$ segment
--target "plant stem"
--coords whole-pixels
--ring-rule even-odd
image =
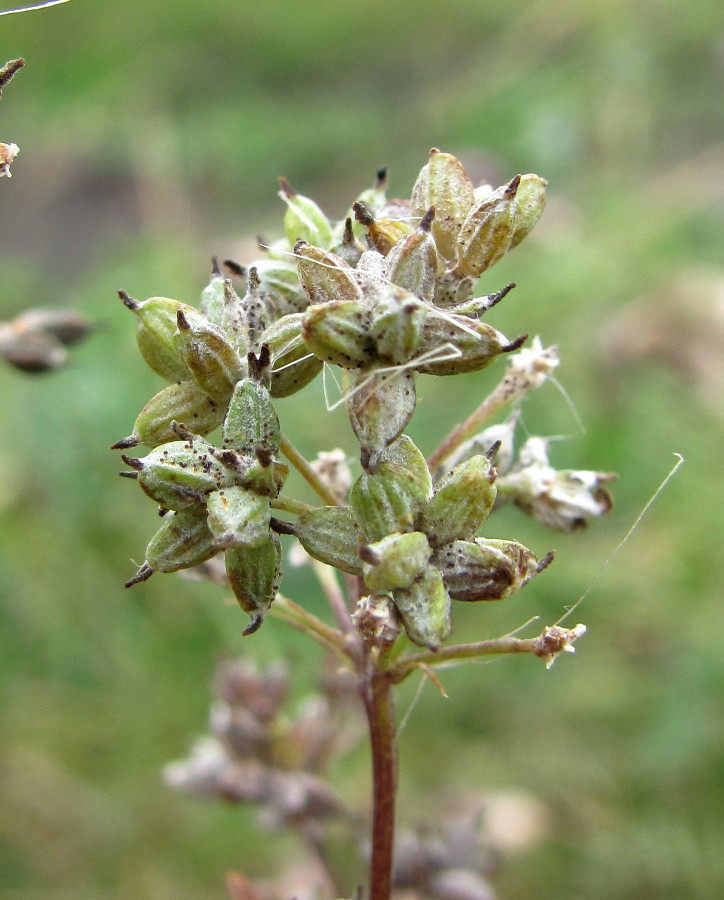
[[[368,718],[373,774],[373,797],[372,852],[370,873],[369,900],[388,900],[391,894],[394,850],[395,804],[397,781],[397,745],[391,682],[386,672],[380,671],[370,659],[367,676],[359,687]]]
[[[306,459],[283,433],[281,439],[281,451],[288,460],[327,505],[338,506],[340,502],[320,478]]]

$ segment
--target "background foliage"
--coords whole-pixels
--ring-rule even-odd
[[[1,19],[0,56],[28,59],[0,104],[0,136],[21,146],[12,181],[1,182],[0,318],[34,305],[71,305],[103,325],[67,368],[47,378],[27,378],[4,366],[0,376],[0,896],[8,899],[222,897],[224,872],[271,873],[294,847],[253,831],[249,812],[196,803],[168,792],[158,774],[204,728],[214,662],[225,655],[292,659],[299,697],[313,682],[317,650],[271,619],[255,638],[241,641],[242,616],[213,587],[160,576],[128,593],[122,589],[155,526],[149,504],[116,477],[119,462],[108,450],[159,385],[136,353],[131,319],[115,296],[120,286],[139,298],[158,293],[195,303],[214,252],[247,261],[255,255],[254,236],[280,232],[282,206],[274,194],[279,173],[338,216],[381,164],[389,165],[392,195],[407,194],[432,145],[459,155],[472,175],[500,183],[518,172],[537,171],[549,178],[550,205],[534,236],[483,279],[483,292],[515,279],[519,286],[490,320],[508,334],[528,331],[560,346],[560,376],[587,427],[584,435],[551,384],[525,406],[529,430],[573,436],[555,445],[553,462],[619,471],[615,512],[584,535],[548,535],[512,511],[496,517],[496,537],[517,537],[541,555],[555,545],[557,564],[507,606],[456,610],[458,637],[496,636],[537,614],[551,622],[591,583],[679,451],[688,464],[590,593],[576,616],[590,627],[577,655],[547,672],[532,658],[443,673],[449,701],[426,688],[402,739],[402,820],[436,816],[462,794],[521,791],[539,798],[545,809],[545,840],[506,862],[496,885],[504,898],[715,898],[724,881],[721,567],[724,273],[721,262],[723,79],[722,7],[713,0],[599,0],[585,4],[564,0],[293,2],[176,4],[74,1],[70,5]],[[412,435],[428,453],[494,381],[497,371],[446,381],[423,380]],[[298,400],[279,403],[283,424],[304,451],[354,446],[344,417],[325,414],[317,382]],[[335,781],[348,796],[364,797],[367,761],[362,754],[341,764]],[[310,605],[319,605],[307,575],[301,577]]]

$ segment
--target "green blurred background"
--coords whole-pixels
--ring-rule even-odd
[[[724,894],[724,747],[722,634],[724,370],[723,164],[724,10],[719,0],[537,0],[234,2],[185,3],[76,0],[54,9],[0,18],[0,57],[28,59],[0,103],[0,138],[21,145],[11,181],[1,181],[0,319],[32,306],[70,305],[104,326],[55,375],[32,378],[0,366],[0,889],[2,899],[221,898],[226,870],[271,875],[293,856],[295,843],[258,834],[250,811],[196,802],[169,792],[159,771],[206,728],[210,678],[219,658],[239,653],[261,662],[286,656],[294,668],[296,697],[314,685],[317,647],[273,620],[253,639],[240,639],[245,619],[215,588],[161,575],[129,592],[122,589],[157,522],[152,505],[117,476],[120,460],[109,451],[160,383],[139,360],[130,317],[115,296],[121,286],[138,298],[161,294],[196,303],[214,253],[250,262],[256,234],[279,235],[283,208],[275,193],[279,174],[339,217],[381,164],[390,167],[390,196],[407,195],[431,145],[458,154],[473,177],[501,183],[517,172],[536,171],[549,179],[549,207],[533,236],[482,280],[481,293],[515,280],[519,286],[489,320],[506,333],[530,332],[561,348],[559,375],[587,428],[581,434],[562,396],[549,384],[525,405],[524,422],[532,432],[571,436],[553,446],[554,464],[619,471],[614,512],[582,534],[554,536],[513,511],[502,511],[487,533],[520,539],[541,555],[555,546],[556,565],[507,605],[455,610],[458,638],[494,637],[537,615],[551,623],[595,580],[576,617],[590,628],[577,653],[546,672],[536,659],[518,658],[442,673],[449,700],[426,688],[401,741],[401,821],[434,819],[460,795],[523,791],[546,809],[544,840],[507,860],[495,884],[502,898],[718,898]],[[496,370],[450,381],[423,379],[412,434],[427,453],[495,382]],[[354,446],[344,415],[326,415],[317,381],[302,396],[279,404],[283,426],[304,451]],[[672,464],[675,450],[688,461],[629,542],[600,575],[603,565]],[[335,772],[337,788],[351,797],[365,796],[366,761],[363,751]],[[308,576],[300,576],[309,604],[323,613]],[[399,694],[404,710],[416,686]],[[297,597],[292,574],[283,587]]]

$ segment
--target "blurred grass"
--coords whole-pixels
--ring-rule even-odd
[[[642,299],[652,330],[662,321],[673,281],[691,284],[685,312],[700,315],[700,340],[718,327],[700,289],[702,271],[721,310],[722,269],[724,15],[714,0],[480,2],[357,3],[185,4],[182,14],[161,1],[74,3],[1,21],[2,58],[24,55],[28,64],[3,94],[1,137],[21,145],[12,181],[1,182],[0,318],[34,305],[72,305],[105,326],[57,375],[34,379],[0,370],[0,896],[8,899],[222,897],[224,871],[271,874],[294,847],[250,829],[250,814],[178,798],[161,785],[159,769],[204,729],[213,665],[221,655],[242,653],[259,661],[290,656],[302,690],[313,681],[317,650],[272,620],[255,639],[242,642],[240,615],[210,587],[159,577],[129,593],[122,588],[154,527],[154,510],[116,477],[119,462],[106,448],[125,433],[158,383],[140,364],[127,314],[114,296],[120,286],[139,297],[162,293],[195,303],[213,252],[249,260],[256,232],[275,235],[281,222],[275,179],[280,173],[339,216],[381,163],[390,166],[391,195],[406,195],[431,145],[457,153],[475,176],[502,182],[517,171],[538,171],[550,180],[550,208],[533,236],[480,283],[485,291],[515,279],[519,286],[490,321],[507,333],[536,332],[561,350],[560,376],[588,430],[554,446],[556,463],[619,471],[614,514],[583,535],[551,536],[507,510],[491,524],[497,536],[516,537],[540,553],[556,546],[557,564],[509,605],[455,610],[458,638],[494,636],[537,614],[551,622],[589,586],[679,452],[688,463],[576,612],[589,628],[576,656],[545,672],[535,660],[517,659],[443,673],[449,701],[426,689],[402,739],[402,820],[413,821],[451,796],[517,788],[537,795],[550,811],[551,830],[543,844],[508,861],[497,882],[501,898],[719,898],[724,888],[722,661],[722,397],[678,353],[623,359],[608,329]],[[412,435],[427,452],[494,382],[495,371],[450,382],[422,378]],[[327,417],[316,384],[305,397],[279,404],[284,426],[304,451],[353,445],[343,416]],[[577,431],[563,399],[548,385],[525,406],[525,425],[547,435]],[[361,756],[340,767],[340,788],[363,797],[366,760]],[[414,693],[412,684],[400,694],[401,711]]]

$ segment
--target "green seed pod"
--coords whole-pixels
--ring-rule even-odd
[[[333,253],[351,266],[356,267],[362,254],[366,249],[356,235],[353,228],[352,219],[348,217],[344,222],[342,231],[339,239],[332,248]]]
[[[245,378],[237,384],[230,401],[223,429],[223,439],[224,447],[236,450],[245,456],[254,457],[261,451],[272,456],[277,455],[280,449],[281,437],[279,421],[269,390],[264,384],[252,378]]]
[[[477,455],[460,464],[451,472],[441,477],[438,481],[433,495],[422,514],[421,527],[432,544],[440,546],[456,539],[471,539],[490,513],[496,496],[495,470],[491,461],[487,456]]]
[[[177,349],[193,379],[202,390],[217,402],[222,403],[228,400],[236,383],[244,376],[244,369],[241,360],[222,329],[212,324],[206,317],[195,311],[189,312],[179,310],[177,314],[178,330],[174,338]]]
[[[396,244],[390,251],[385,262],[384,275],[390,281],[406,289],[427,303],[432,303],[440,261],[431,232],[431,227],[435,212],[434,207],[430,207],[419,224],[418,228]]]
[[[473,186],[462,164],[453,156],[433,148],[430,152],[429,161],[420,172],[412,191],[411,210],[413,216],[424,216],[432,205],[435,209],[435,217],[431,227],[438,253],[450,262],[457,261],[457,251],[456,242],[462,225],[474,204],[474,193]]]
[[[458,261],[455,271],[459,275],[477,277],[500,260],[510,249],[515,227],[516,195],[521,179],[519,174],[507,184],[499,188],[471,209],[460,230],[457,241]]]
[[[231,587],[240,605],[251,617],[250,623],[242,633],[247,636],[259,628],[277,593],[281,580],[281,545],[277,535],[269,531],[267,540],[252,547],[241,547],[228,549],[225,554],[226,572]]]
[[[196,312],[192,307],[175,300],[163,297],[152,297],[142,302],[136,301],[124,291],[119,291],[119,296],[123,302],[137,317],[136,338],[142,356],[151,369],[170,382],[183,381],[189,379],[189,373],[174,340],[174,336],[177,330],[177,314],[180,309],[186,313]]]
[[[147,546],[145,563],[126,584],[126,588],[146,579],[156,571],[167,573],[177,571],[195,566],[211,558],[217,551],[207,524],[206,511],[204,507],[195,508],[169,513],[165,516],[162,524]]]
[[[415,366],[415,370],[423,374],[442,375],[460,374],[484,369],[495,361],[500,354],[519,349],[527,338],[527,334],[510,341],[500,332],[485,323],[467,317],[440,313],[430,309],[424,327],[424,338],[417,355],[421,360],[434,354],[438,356],[449,355],[447,359],[430,359]]]
[[[193,382],[187,381],[167,386],[149,401],[136,419],[133,434],[115,443],[111,449],[125,449],[142,444],[152,448],[173,441],[178,436],[171,425],[175,422],[179,422],[188,426],[195,434],[205,435],[217,428],[224,420],[226,409],[225,404],[218,404]]]
[[[260,282],[256,268],[252,266],[248,269],[247,286],[247,292],[241,300],[241,307],[243,311],[245,327],[245,337],[244,344],[246,352],[251,351],[258,354],[261,346],[261,335],[268,324],[268,318],[265,304],[260,293]]]
[[[288,314],[301,312],[308,306],[309,298],[302,288],[297,267],[288,256],[282,260],[272,259],[264,259],[253,262],[252,267],[256,269],[259,280],[259,295],[264,301],[268,315],[272,321]]]
[[[373,592],[391,591],[397,588],[407,588],[426,571],[432,551],[425,535],[420,532],[391,534],[377,542],[364,546],[360,552],[363,562],[363,575],[367,588]]]
[[[268,539],[271,516],[269,498],[260,496],[240,486],[231,486],[214,492],[209,495],[207,504],[208,526],[214,537],[215,547],[222,549],[233,547],[256,547]]]
[[[201,313],[213,324],[221,326],[225,302],[225,278],[220,269],[217,258],[212,258],[212,270],[210,280],[201,293],[200,308]]]
[[[394,601],[410,640],[417,645],[424,646],[433,651],[437,650],[452,631],[451,606],[450,598],[445,588],[442,577],[437,569],[429,566],[423,575],[408,588],[398,589],[393,592]]]
[[[312,509],[303,513],[294,524],[294,533],[308,554],[318,560],[348,573],[358,575],[362,573],[362,563],[359,553],[361,535],[359,527],[351,510],[346,507],[328,506]]]
[[[334,240],[330,222],[315,202],[309,198],[299,194],[293,189],[285,179],[280,177],[279,182],[280,187],[279,195],[287,205],[284,221],[284,226],[287,237],[291,245],[300,239],[329,250]]]
[[[541,217],[545,207],[546,199],[545,191],[547,184],[546,180],[535,174],[526,174],[521,176],[516,196],[516,204],[513,222],[514,231],[511,241],[511,249],[519,244],[530,232]]]
[[[213,458],[204,442],[175,441],[162,445],[140,460],[123,456],[124,461],[138,472],[137,480],[143,491],[164,509],[179,510],[205,503],[209,494],[233,483],[233,473]]]
[[[539,563],[535,555],[522,545],[514,541],[478,539],[471,541],[458,540],[441,547],[434,555],[432,562],[441,572],[446,588],[452,599],[467,602],[489,601],[507,598],[522,587],[552,560],[550,555]]]
[[[362,292],[356,276],[356,270],[339,257],[303,241],[297,241],[293,248],[297,261],[300,281],[312,304],[350,301],[363,302]]]
[[[320,360],[349,369],[356,369],[373,361],[376,355],[375,340],[369,335],[370,313],[365,303],[358,300],[339,300],[309,306],[303,314],[302,323],[302,333],[306,345]]]
[[[382,461],[374,474],[363,472],[352,487],[350,498],[351,508],[366,540],[376,542],[393,533],[404,533],[416,530],[416,524],[428,498],[427,486],[418,482],[413,471],[394,462]]]
[[[414,374],[408,370],[378,373],[363,370],[357,373],[353,386],[353,391],[346,402],[352,427],[361,445],[361,464],[366,471],[374,472],[386,447],[400,435],[409,422],[415,410],[416,396]]]
[[[257,494],[267,497],[274,498],[278,496],[289,473],[289,467],[273,458],[270,462],[265,458],[263,462],[255,458],[248,467],[244,475],[240,480],[242,485]]]
[[[323,367],[322,361],[312,354],[304,342],[302,335],[302,313],[286,314],[266,328],[262,336],[262,342],[268,345],[271,361],[271,374],[270,391],[273,398],[284,397],[296,393],[313,380]]]
[[[404,364],[415,354],[423,340],[423,330],[429,306],[404,289],[390,284],[384,284],[380,296],[371,313],[369,332],[376,345],[377,354],[397,364]]]
[[[381,463],[392,463],[405,469],[411,474],[418,489],[418,495],[420,499],[420,510],[432,494],[432,484],[431,475],[425,457],[408,435],[402,434],[382,453]]]

